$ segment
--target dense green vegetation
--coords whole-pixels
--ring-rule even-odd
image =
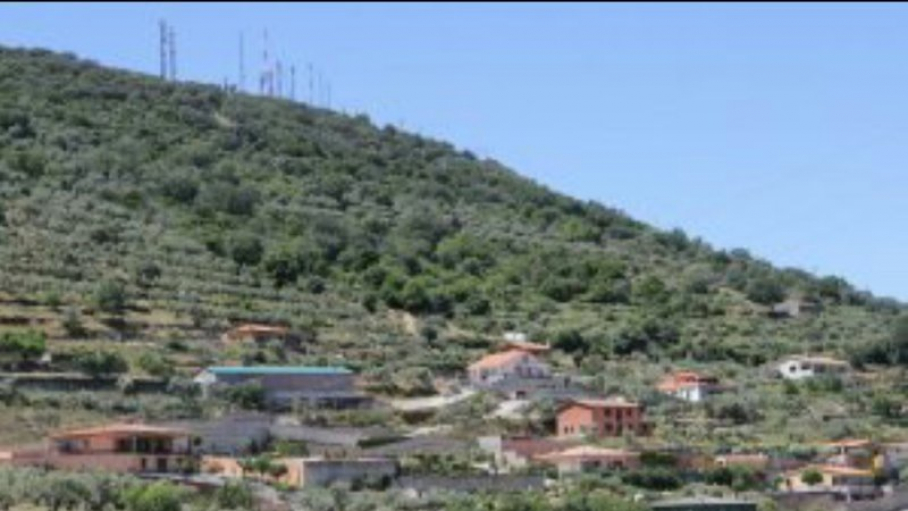
[[[43,332],[55,366],[99,377],[125,373],[177,378],[201,365],[226,362],[346,364],[362,373],[372,390],[409,396],[431,392],[433,377],[458,375],[468,361],[489,349],[504,330],[521,330],[556,345],[555,366],[587,375],[602,393],[622,392],[647,402],[661,429],[689,437],[744,441],[769,431],[787,441],[805,438],[798,430],[833,437],[900,421],[891,388],[880,382],[861,389],[852,382],[783,386],[757,371],[765,364],[789,353],[827,352],[868,364],[905,364],[908,326],[891,335],[903,306],[856,289],[842,279],[775,267],[741,250],[717,250],[680,230],[660,231],[601,204],[577,201],[527,180],[496,161],[479,159],[448,144],[374,125],[364,116],[348,116],[295,103],[228,93],[214,86],[169,83],[44,51],[0,49],[0,326],[0,354],[8,366],[30,361],[38,339],[23,333],[25,324]],[[679,365],[708,369],[750,393],[695,409],[655,396],[651,386],[666,370]],[[290,325],[299,346],[222,347],[216,340],[225,327],[243,321],[265,321]],[[786,298],[818,304],[820,310],[792,318],[771,318],[769,306]],[[828,402],[875,418],[857,425],[855,415],[821,423],[811,407]],[[667,421],[678,414],[720,426],[683,431]],[[37,408],[60,398],[18,395],[9,401]],[[235,403],[257,406],[254,388],[230,396]],[[161,407],[172,410],[194,406],[189,397]]]

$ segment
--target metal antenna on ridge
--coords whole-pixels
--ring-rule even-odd
[[[160,65],[160,78],[163,80],[167,80],[168,76],[167,51],[167,40],[168,42],[167,24],[162,18],[159,22],[159,43]]]
[[[290,99],[295,101],[296,89],[296,76],[295,65],[291,65],[290,70]]]
[[[176,61],[176,40],[175,31],[171,25],[168,32],[169,38],[169,55],[170,77],[171,81],[176,81],[177,72]]]
[[[263,56],[262,69],[260,77],[260,94],[265,95],[268,90],[270,80],[269,79],[270,70],[269,70],[268,47],[268,33],[267,29],[264,29],[263,34]]]
[[[275,64],[276,84],[276,94],[278,98],[283,97],[283,73],[282,64],[280,60],[276,60]]]
[[[308,76],[308,96],[309,104],[312,105],[314,104],[314,73],[312,64],[308,62],[307,66]]]

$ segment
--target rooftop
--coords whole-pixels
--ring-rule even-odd
[[[50,435],[50,438],[55,439],[112,435],[141,435],[165,437],[176,437],[189,436],[190,432],[184,429],[146,425],[147,424],[124,423],[64,431]]]
[[[206,369],[209,373],[227,375],[334,375],[351,374],[351,371],[342,367],[323,367],[301,366],[213,366]]]
[[[612,449],[586,445],[569,448],[561,451],[544,454],[535,457],[541,461],[561,461],[608,458],[610,459],[619,458],[631,458],[638,457],[639,453],[617,449]]]
[[[509,349],[511,350],[487,355],[469,366],[470,369],[487,369],[498,368],[516,361],[527,354],[527,351],[516,349]]]
[[[589,408],[613,408],[617,407],[624,408],[637,408],[641,406],[638,403],[629,401],[622,397],[613,397],[605,399],[573,399],[563,404],[560,408],[564,408],[572,406],[579,406]]]
[[[521,340],[509,340],[504,343],[504,349],[512,349],[524,351],[532,353],[542,353],[550,351],[550,346],[542,344],[534,343]]]

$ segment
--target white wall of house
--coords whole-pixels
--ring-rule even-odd
[[[684,386],[673,391],[671,394],[680,399],[693,403],[700,402],[706,399],[710,393],[708,389],[704,386],[698,385],[692,386]]]

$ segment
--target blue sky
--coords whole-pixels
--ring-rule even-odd
[[[379,123],[396,123],[496,159],[550,187],[580,198],[600,201],[663,228],[680,227],[720,248],[743,247],[778,264],[841,276],[880,295],[908,299],[908,193],[908,4],[267,4],[4,4],[0,4],[0,44],[70,51],[105,64],[157,74],[157,20],[163,16],[177,29],[179,78],[208,82],[237,81],[238,33],[245,32],[248,85],[254,84],[260,65],[262,28],[269,29],[272,52],[299,70],[297,97],[307,97],[305,66],[311,61],[331,83],[333,107],[367,113]]]

